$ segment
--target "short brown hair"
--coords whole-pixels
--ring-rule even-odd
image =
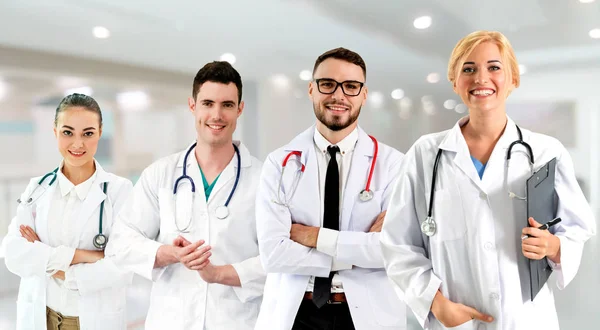
[[[328,58],[332,58],[342,60],[359,66],[362,70],[366,80],[366,65],[364,61],[361,56],[357,53],[342,47],[340,47],[328,51],[319,56],[316,61],[313,70],[313,77],[319,65]]]
[[[197,73],[194,79],[192,93],[193,98],[196,99],[200,89],[203,84],[208,81],[227,85],[230,83],[234,83],[238,91],[238,103],[241,102],[242,96],[242,82],[241,77],[237,70],[229,63],[225,61],[213,61],[203,66]]]

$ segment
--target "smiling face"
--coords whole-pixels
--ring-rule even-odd
[[[319,122],[332,131],[338,131],[346,129],[352,130],[357,124],[357,119],[360,113],[361,108],[366,101],[367,95],[367,87],[363,86],[365,79],[363,69],[359,66],[350,62],[334,58],[328,58],[318,65],[314,73],[315,80],[309,84],[309,95],[313,105],[314,112]]]
[[[93,163],[101,134],[100,119],[98,114],[84,107],[72,106],[65,109],[58,114],[54,129],[54,133],[57,139],[59,150],[64,159],[65,164],[71,167],[81,167]]]
[[[197,142],[212,146],[220,146],[232,143],[232,137],[236,128],[237,118],[241,115],[244,105],[242,100],[238,105],[238,89],[234,83],[226,84],[208,81],[201,85],[195,100],[192,98],[189,99],[189,108],[195,118],[197,134],[198,137]]]
[[[492,42],[484,42],[475,47],[463,63],[454,86],[454,90],[471,111],[482,112],[494,111],[498,109],[504,109],[506,98],[515,86],[511,79],[511,74],[500,51],[498,46]]]

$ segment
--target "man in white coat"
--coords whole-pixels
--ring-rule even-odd
[[[243,110],[241,76],[228,62],[213,62],[203,66],[194,79],[192,96],[189,100],[189,110],[194,116],[197,135],[196,141],[183,151],[159,160],[144,170],[130,198],[119,217],[106,253],[115,255],[118,263],[153,282],[150,305],[145,325],[145,329],[253,329],[261,303],[265,274],[259,259],[254,213],[256,189],[260,175],[261,163],[251,155],[243,144],[232,139],[237,120]]]
[[[380,230],[391,193],[391,184],[398,172],[402,156],[400,152],[367,135],[356,122],[367,96],[365,63],[357,53],[343,48],[336,48],[325,53],[316,60],[309,92],[317,120],[316,124],[295,138],[287,145],[271,153],[264,164],[257,195],[256,214],[261,260],[268,274],[261,311],[255,329],[366,329],[406,329],[405,306],[395,293],[391,283],[386,277],[379,241]]]

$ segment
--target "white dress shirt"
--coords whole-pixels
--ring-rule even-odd
[[[336,158],[340,175],[340,197],[339,201],[340,215],[342,210],[343,193],[350,169],[353,151],[358,140],[358,130],[356,127],[352,132],[341,141],[335,145],[339,147],[340,151],[336,154]],[[325,183],[327,168],[331,157],[326,149],[332,145],[319,131],[315,129],[314,139],[317,158],[319,177],[319,184],[320,216],[321,226],[323,226],[324,196]],[[319,231],[317,242],[317,250],[334,257],[332,271],[347,269],[351,269],[352,265],[342,263],[336,260],[336,249],[339,233],[339,231],[321,227]],[[343,284],[336,273],[332,280],[332,292],[343,292]],[[314,285],[314,277],[311,277],[306,291],[312,292]]]
[[[47,306],[55,311],[67,316],[79,316],[79,294],[73,271],[70,267],[79,239],[75,233],[77,226],[72,221],[74,213],[79,211],[96,177],[96,172],[86,181],[76,186],[65,177],[61,167],[57,173],[58,188],[54,192],[48,216],[48,244],[56,248],[53,252],[47,265]],[[59,270],[65,272],[65,281],[52,277]]]

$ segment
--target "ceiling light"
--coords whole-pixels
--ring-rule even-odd
[[[0,102],[8,93],[8,87],[6,83],[2,80],[0,80]]]
[[[414,27],[418,29],[425,29],[431,26],[432,20],[433,19],[429,16],[423,16],[416,18],[413,23]]]
[[[589,36],[594,39],[600,39],[600,28],[594,28],[596,29],[592,29],[589,33]]]
[[[449,109],[447,110],[452,110],[456,107],[457,103],[455,100],[449,99],[443,103],[444,108]]]
[[[307,70],[302,70],[299,75],[299,78],[304,81],[310,81],[312,79],[312,75],[311,71]]]
[[[396,89],[391,92],[391,97],[396,100],[399,100],[403,98],[404,96],[404,91],[401,89]]]
[[[427,81],[430,83],[435,83],[439,82],[440,78],[440,75],[437,73],[430,73],[427,77]]]
[[[579,0],[580,3],[585,3],[585,4],[594,2],[596,0]]]
[[[384,101],[384,97],[382,93],[378,91],[373,91],[368,94],[368,100],[374,108],[379,108],[383,105]]]
[[[101,26],[97,26],[93,28],[93,34],[96,38],[103,39],[110,37],[110,31],[106,28]]]
[[[273,75],[271,78],[272,83],[277,87],[281,89],[285,89],[289,87],[290,83],[288,77],[282,74],[275,74],[277,75]]]
[[[122,109],[127,110],[146,110],[150,102],[148,94],[142,91],[127,91],[129,92],[124,92],[117,94],[116,98],[117,102]]]
[[[92,96],[93,92],[93,90],[91,87],[87,86],[83,86],[83,87],[72,88],[65,90],[64,95],[65,97],[74,93],[83,94],[88,96]]]
[[[526,73],[527,71],[527,69],[525,65],[519,64],[518,67],[520,76],[521,75],[522,75]]]
[[[225,53],[221,55],[220,59],[221,61],[225,61],[231,64],[231,65],[235,64],[236,60],[236,58],[233,54],[229,53]]]
[[[455,111],[460,114],[465,113],[468,109],[466,105],[464,104],[458,104],[457,106],[456,104]]]

